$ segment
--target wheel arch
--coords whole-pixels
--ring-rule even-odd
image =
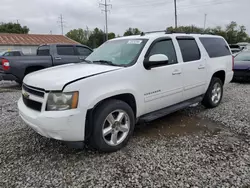
[[[120,100],[128,104],[132,109],[134,113],[135,118],[136,118],[137,110],[137,104],[135,96],[131,93],[120,93],[122,94],[118,94],[103,98],[94,104],[94,106],[87,111],[85,127],[85,139],[87,140],[89,139],[91,135],[93,130],[92,126],[93,122],[93,117],[94,113],[98,106],[99,106],[104,102],[108,100],[113,99]]]
[[[212,78],[215,77],[219,78],[222,82],[223,84],[224,85],[226,77],[226,72],[223,70],[219,70],[215,72],[212,76],[210,80],[211,83]]]

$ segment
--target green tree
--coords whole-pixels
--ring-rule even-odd
[[[116,37],[115,33],[112,32],[108,34],[108,38],[111,39],[116,38]]]
[[[66,34],[67,37],[78,42],[82,44],[87,44],[88,40],[88,38],[89,32],[80,28],[78,29],[74,29],[70,31]]]
[[[87,45],[93,48],[96,48],[103,44],[105,41],[105,37],[106,37],[104,32],[101,29],[95,28],[94,31],[92,31],[89,37],[89,39],[87,43]]]
[[[129,30],[128,28],[124,34],[124,36],[138,35],[142,33],[141,32],[138,28],[129,28]]]
[[[9,33],[24,34],[28,34],[29,32],[29,28],[26,26],[22,26],[18,23],[1,23],[0,26],[0,33]]]
[[[226,26],[224,29],[220,26],[219,26],[212,28],[203,29],[193,25],[189,26],[179,26],[178,28],[168,27],[167,30],[171,32],[176,32],[195,33],[205,33],[210,34],[219,35],[223,37],[227,40],[228,43],[233,44],[239,42],[246,42],[250,40],[250,39],[246,31],[246,30],[245,26],[241,25],[242,26],[238,26],[236,22],[233,21],[227,25]]]

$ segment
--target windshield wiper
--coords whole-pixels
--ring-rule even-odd
[[[111,61],[103,60],[95,60],[97,61],[93,61],[93,63],[99,63],[113,66],[122,66],[120,65],[115,64]]]

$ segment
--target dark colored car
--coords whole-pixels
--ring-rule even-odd
[[[245,51],[239,54],[235,57],[234,68],[234,80],[249,80],[250,78],[250,51]]]
[[[43,45],[37,48],[37,55],[33,56],[29,55],[15,57],[7,56],[1,58],[1,62],[2,66],[0,64],[0,80],[12,80],[17,82],[22,83],[23,78],[28,74],[45,68],[72,63],[78,63],[83,61],[88,56],[94,51],[87,46],[83,45],[61,44],[51,44],[49,45]]]
[[[0,58],[11,56],[23,56],[24,54],[20,51],[16,50],[12,50],[10,51],[4,51],[0,52]]]

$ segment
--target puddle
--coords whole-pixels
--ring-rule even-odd
[[[189,117],[179,112],[172,114],[151,122],[142,124],[138,124],[135,129],[135,135],[137,136],[141,136],[145,137],[154,138],[161,136],[178,136],[189,135],[194,134],[200,132],[208,132],[212,134],[216,134],[221,131],[220,125],[219,124],[209,120],[203,119],[196,117]]]

